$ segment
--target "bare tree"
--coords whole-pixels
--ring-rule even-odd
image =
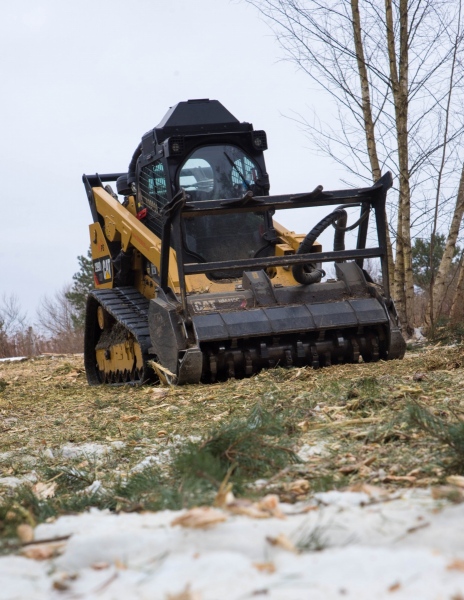
[[[433,328],[436,318],[440,315],[446,292],[446,284],[449,278],[455,249],[464,211],[464,164],[461,170],[461,175],[452,218],[449,228],[447,241],[443,255],[437,274],[434,273],[433,256],[438,224],[438,216],[440,205],[441,184],[444,174],[446,163],[448,147],[448,131],[450,124],[452,100],[456,76],[456,71],[460,66],[458,62],[458,51],[460,46],[461,30],[461,3],[458,2],[457,26],[454,34],[455,38],[453,46],[453,52],[449,74],[448,90],[444,112],[444,141],[441,151],[441,158],[438,171],[433,222],[431,235],[430,254],[430,267],[431,275],[429,305],[426,314],[426,320]]]
[[[32,327],[28,322],[26,313],[22,310],[17,297],[13,294],[10,295],[4,294],[0,300],[0,357],[31,356],[38,353],[38,339]]]
[[[6,357],[15,356],[17,352],[15,341],[15,337],[26,327],[26,314],[22,312],[18,299],[15,295],[11,295],[3,294],[0,300],[0,357]]]
[[[76,329],[75,325],[76,317],[76,311],[67,296],[71,289],[71,285],[67,285],[50,297],[43,297],[37,311],[38,323],[47,340],[46,346],[56,352],[82,352],[83,346],[83,334],[81,329]]]
[[[13,294],[9,295],[3,294],[0,300],[0,323],[3,331],[8,337],[24,329],[27,319],[26,313],[23,312],[19,303],[17,296]]]
[[[453,298],[451,307],[450,312],[450,318],[451,322],[455,322],[462,319],[464,314],[463,297],[464,299],[464,251],[459,264],[458,272],[459,272],[455,293]]]
[[[444,251],[436,276],[434,272],[432,258],[430,261],[431,278],[429,302],[426,312],[426,322],[433,327],[438,317],[442,312],[443,305],[450,282],[450,277],[453,265],[453,259],[464,212],[464,164],[461,173],[461,177],[451,222]],[[462,302],[463,297],[460,285],[458,283],[455,293],[455,299],[453,303],[457,308],[458,304]],[[431,256],[433,252],[433,243],[436,238],[435,233],[435,226],[432,230],[431,247]],[[460,268],[462,272],[462,263]]]
[[[13,295],[4,294],[0,299],[0,357],[31,356],[47,352],[58,352],[62,353],[75,352],[82,352],[83,346],[83,331],[76,318],[76,309],[67,297],[72,285],[67,285],[53,296],[43,298],[37,311],[37,316],[39,333],[28,323],[26,315],[22,310],[17,297]]]
[[[411,250],[411,236],[450,228],[450,211],[446,206],[456,198],[463,152],[461,143],[464,132],[464,118],[460,96],[464,86],[461,0],[358,0],[248,0],[269,20],[285,55],[307,73],[318,87],[333,98],[337,113],[337,126],[321,125],[314,119],[297,118],[306,128],[314,147],[332,157],[350,173],[359,177],[376,181],[382,171],[390,170],[397,175],[396,196],[392,195],[389,208],[391,232],[395,248],[394,283],[393,293],[403,322],[410,331],[414,320],[414,291]]]

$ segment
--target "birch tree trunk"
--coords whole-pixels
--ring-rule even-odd
[[[463,313],[464,291],[464,254],[463,254],[460,261],[459,266],[459,274],[458,281],[453,300],[450,312],[450,318],[451,322],[455,322],[462,318]]]
[[[351,0],[351,11],[352,17],[353,37],[361,90],[362,110],[366,142],[366,146],[371,168],[373,183],[379,180],[382,175],[378,155],[376,143],[375,129],[370,96],[370,86],[363,45],[362,36],[362,31],[359,4],[359,0]],[[388,227],[386,232],[387,242],[387,251],[388,269],[392,278],[394,271],[394,264],[392,246]],[[392,288],[389,293],[393,293]]]
[[[464,212],[464,165],[463,165],[453,216],[448,235],[444,251],[435,280],[433,291],[433,322],[435,322],[437,317],[440,315],[446,291],[446,283],[449,277],[452,265],[452,261],[461,224]],[[464,270],[461,268],[459,280]]]
[[[404,326],[407,320],[406,315],[406,304],[404,278],[404,268],[396,268],[397,265],[404,266],[404,261],[403,242],[400,233],[397,233],[396,246],[396,262],[394,270],[394,297],[396,308],[401,322]],[[400,232],[402,227],[401,209],[401,205],[398,206],[398,222],[397,231]]]
[[[394,293],[402,323],[408,332],[412,332],[414,316],[414,290],[411,247],[411,193],[409,181],[408,118],[408,70],[409,66],[408,51],[408,0],[400,0],[399,27],[400,31],[399,42],[399,56],[396,50],[392,6],[392,0],[385,0],[385,11],[387,35],[387,44],[390,72],[390,78],[395,110],[395,121],[398,144],[399,190],[397,247],[394,276],[395,286]]]
[[[440,316],[446,291],[446,285],[450,272],[456,244],[464,209],[464,164],[461,171],[461,175],[451,223],[445,248],[437,273],[435,275],[433,259],[435,243],[438,225],[438,215],[440,207],[441,192],[448,148],[448,132],[450,124],[450,111],[455,82],[455,74],[459,44],[461,36],[461,1],[459,1],[458,23],[452,56],[453,55],[447,94],[445,115],[444,140],[441,156],[441,162],[438,172],[433,223],[430,240],[430,257],[429,261],[431,277],[429,300],[425,316],[426,323],[433,328],[437,318]]]

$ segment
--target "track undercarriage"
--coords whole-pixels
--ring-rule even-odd
[[[88,298],[84,351],[87,376],[91,384],[106,384],[119,385],[127,383],[132,384],[141,384],[152,378],[147,362],[149,357],[147,352],[150,342],[147,320],[148,300],[133,288],[93,291]]]

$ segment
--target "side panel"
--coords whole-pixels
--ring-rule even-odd
[[[99,289],[112,288],[114,275],[113,270],[110,251],[101,227],[99,223],[92,223],[89,227],[94,274],[94,283],[96,288]]]

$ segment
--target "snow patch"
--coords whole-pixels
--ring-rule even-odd
[[[91,457],[101,457],[109,453],[115,449],[119,449],[125,446],[125,443],[121,441],[115,441],[108,444],[93,443],[73,444],[65,445],[60,448],[59,452],[63,458],[77,458],[82,456]]]
[[[162,465],[170,463],[171,459],[171,452],[168,448],[167,450],[160,451],[159,454],[146,456],[143,460],[134,466],[131,470],[132,473],[140,472],[149,467],[155,465]]]
[[[14,488],[26,484],[32,484],[38,481],[37,473],[33,471],[21,477],[9,476],[0,478],[0,486]]]
[[[370,501],[370,497],[367,493],[361,492],[341,492],[336,490],[332,490],[328,492],[322,492],[314,494],[314,498],[320,503],[326,506],[336,506],[340,508],[348,508],[354,506],[362,506],[367,505]]]
[[[99,480],[95,480],[94,482],[85,488],[82,492],[83,494],[88,495],[105,494],[106,490],[103,486],[101,481]]]
[[[414,341],[419,342],[423,342],[427,341],[427,339],[423,334],[423,328],[421,327],[417,327],[419,328],[414,328],[413,334],[411,338]]]
[[[316,455],[320,456],[325,454],[325,442],[321,442],[313,445],[305,444],[298,450],[297,455],[303,462],[307,462],[309,458]]]
[[[49,598],[52,585],[57,579],[65,585],[58,594],[65,600],[75,596],[105,600],[165,598],[190,590],[189,598],[237,600],[262,594],[271,600],[334,600],[345,596],[363,600],[394,597],[398,600],[450,598],[464,588],[464,573],[459,566],[464,558],[464,536],[462,532],[464,505],[447,506],[437,512],[437,504],[427,491],[405,490],[400,497],[363,506],[366,494],[334,490],[317,496],[325,502],[306,512],[303,504],[299,513],[287,514],[286,518],[255,519],[223,512],[227,520],[212,527],[200,530],[170,525],[183,511],[168,511],[118,514],[92,509],[82,515],[60,517],[53,523],[39,525],[34,532],[36,541],[70,535],[62,555],[50,560],[36,561],[10,556],[0,558],[0,580],[8,598]],[[280,545],[270,544],[269,540],[284,537],[307,550],[296,554]],[[317,534],[324,542],[320,551],[311,551],[311,541]]]

